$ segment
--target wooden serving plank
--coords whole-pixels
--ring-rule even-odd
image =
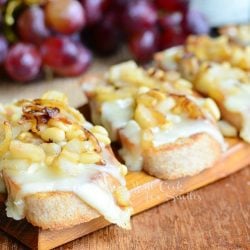
[[[230,146],[228,150],[223,156],[220,161],[216,163],[213,167],[206,170],[197,175],[170,181],[164,181],[148,175],[143,172],[135,172],[127,174],[127,185],[131,193],[131,202],[134,209],[134,215],[178,196],[185,194],[227,176],[237,171],[250,164],[250,145],[235,139],[231,139],[227,140]],[[1,229],[24,244],[33,249],[37,249],[41,250],[46,249],[50,249],[61,245],[90,233],[102,228],[110,224],[102,216],[89,222],[77,225],[71,228],[57,231],[42,230],[33,226],[24,220],[20,221],[15,221],[6,217],[4,203],[0,201],[0,229]]]

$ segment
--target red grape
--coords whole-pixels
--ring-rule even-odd
[[[101,55],[108,55],[116,51],[119,47],[121,40],[121,36],[117,23],[117,18],[114,12],[108,12],[104,17],[103,21],[89,27],[83,34],[83,39],[87,42],[88,46],[94,50],[96,52]]]
[[[59,38],[61,37],[53,37],[46,39],[44,43],[42,44],[41,49],[44,64],[50,67],[56,72],[61,75],[70,76],[77,75],[84,72],[87,68],[91,60],[91,56],[90,52],[81,45],[65,37]]]
[[[62,76],[77,76],[81,74],[86,71],[90,64],[92,57],[90,52],[86,48],[81,45],[78,45],[78,55],[75,62],[70,65],[64,67],[60,67],[56,69],[55,70],[56,73]]]
[[[0,0],[0,7],[4,5],[7,1],[8,0]]]
[[[10,77],[15,80],[20,81],[28,81],[32,80],[36,78],[40,70],[41,64],[41,58],[38,50],[32,45],[22,43],[18,43],[11,47],[7,55],[5,62],[5,68]]]
[[[158,31],[156,30],[146,30],[142,32],[134,35],[129,42],[129,46],[131,51],[136,59],[141,62],[145,62],[151,59],[152,59],[153,54],[158,50]]]
[[[27,9],[23,12],[22,13],[18,19],[17,23],[18,31],[19,35],[23,41],[38,44],[40,44],[44,39],[45,38],[49,36],[49,31],[45,25],[44,14],[43,10],[39,7],[35,6],[31,6],[31,7]]]
[[[189,0],[155,0],[157,7],[161,8],[166,11],[170,12],[175,11],[179,11],[184,13],[186,12],[188,8]]]
[[[81,4],[76,0],[54,0],[52,1],[48,1],[48,2],[45,7],[45,14],[48,25],[53,29],[58,32],[65,34],[71,34],[80,30],[83,28],[86,22],[86,19],[84,10]]]
[[[195,10],[190,9],[185,16],[185,18],[183,24],[185,30],[189,33],[200,35],[201,34],[208,34],[210,30],[209,24],[206,18],[202,13]]]
[[[183,14],[179,12],[173,12],[173,13],[165,15],[159,19],[159,24],[162,31],[161,30],[160,44],[160,48],[163,49],[173,46],[179,45],[183,43],[185,41],[187,34],[182,25],[183,23],[184,17],[183,19]]]
[[[156,10],[154,6],[151,2],[144,0],[132,0],[134,1],[129,1],[124,11],[124,13],[122,17],[123,19],[123,25],[125,30],[130,33],[134,33],[141,32],[144,30],[149,29],[155,26],[157,19],[157,14]]]
[[[160,17],[158,21],[161,29],[163,30],[174,27],[174,26],[176,27],[178,26],[179,28],[182,24],[183,20],[183,14],[179,12],[174,12],[170,14],[166,14]]]
[[[3,63],[7,55],[8,51],[8,45],[7,41],[4,37],[0,35],[0,65]]]
[[[110,0],[112,1],[112,6],[115,8],[124,8],[128,5],[129,1],[127,0],[112,0],[114,1]]]
[[[82,3],[86,13],[86,16],[87,24],[90,25],[94,24],[101,20],[103,16],[103,11],[104,11],[109,7],[110,3],[110,1],[108,0],[81,0]]]

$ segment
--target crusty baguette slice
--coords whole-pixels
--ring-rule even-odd
[[[155,60],[158,66],[166,70],[169,69],[168,61],[174,61],[176,69],[180,71],[183,77],[193,82],[194,89],[202,94],[211,98],[215,101],[220,109],[221,113],[223,119],[231,123],[239,132],[240,137],[247,142],[250,142],[250,117],[249,113],[250,105],[250,78],[249,73],[239,68],[236,68],[227,63],[218,63],[207,61],[202,61],[194,55],[186,55],[183,52],[182,58],[175,60],[172,56],[171,49],[170,51],[166,50],[157,54]],[[176,51],[180,51],[177,47]]]
[[[7,216],[17,220],[25,218],[35,226],[45,229],[62,229],[87,221],[102,215],[109,221],[127,229],[131,226],[129,222],[131,211],[129,201],[129,194],[126,188],[125,176],[127,172],[126,167],[117,161],[111,149],[107,131],[102,127],[93,125],[87,122],[79,112],[68,106],[67,97],[57,92],[47,92],[42,99],[18,101],[10,106],[16,116],[6,117],[6,121],[2,125],[4,129],[4,139],[1,143],[1,172],[7,192],[6,208]]]
[[[102,215],[95,209],[90,206],[82,200],[75,194],[72,192],[65,192],[55,191],[53,192],[41,192],[29,195],[25,197],[24,202],[25,212],[25,217],[33,226],[37,226],[43,229],[58,230],[74,226],[91,220]],[[19,191],[21,187],[16,183],[12,180],[11,176],[8,175],[7,171],[4,171],[3,177],[10,199],[11,195],[15,194]],[[94,181],[97,182],[103,182],[114,192],[119,185],[116,179],[109,175],[97,175]],[[111,148],[107,148],[109,155],[110,163],[115,164],[120,164],[114,156]]]
[[[187,176],[191,176],[196,174],[207,168],[212,167],[214,164],[220,157],[223,151],[223,145],[217,140],[206,132],[197,133],[186,137],[180,138],[176,141],[172,143],[169,143],[156,147],[146,145],[145,147],[140,146],[131,138],[126,137],[120,129],[119,136],[123,147],[120,151],[120,153],[125,160],[128,166],[133,165],[131,169],[136,170],[142,163],[142,169],[149,174],[162,179],[175,179]]]
[[[243,71],[237,68],[234,68],[227,64],[223,64],[209,63],[203,62],[194,80],[194,87],[203,94],[212,98],[216,101],[220,109],[223,119],[229,122],[238,129],[240,137],[247,142],[250,142],[250,117],[249,113],[250,105],[250,79],[248,75]]]
[[[101,215],[94,209],[89,206],[81,200],[73,193],[61,192],[56,192],[54,193],[40,193],[28,196],[25,200],[26,212],[26,218],[32,225],[37,226],[43,229],[57,230],[70,227],[82,223],[87,222]]]
[[[187,176],[191,176],[196,174],[207,168],[212,167],[219,158],[222,152],[221,146],[216,140],[206,133],[199,133],[183,139],[179,139],[177,142],[170,144],[157,148],[149,148],[142,152],[144,160],[143,168],[146,172],[159,178],[166,179],[175,179]]]
[[[43,229],[57,230],[69,227],[91,220],[101,215],[97,211],[89,206],[77,197],[74,193],[66,192],[46,192],[44,193],[37,193],[27,196],[24,200],[25,212],[25,217],[33,226],[37,226]],[[5,182],[10,196],[13,193],[17,192],[20,188],[17,184],[13,182],[11,178],[8,174],[4,174]]]
[[[31,194],[24,197],[22,206],[24,206],[24,216],[32,225],[37,226],[43,229],[58,230],[70,227],[82,223],[87,222],[102,215],[96,209],[91,207],[74,193],[70,192],[55,191],[51,192],[40,192],[32,194],[32,189]],[[11,175],[8,174],[8,170],[2,172],[8,195],[7,206],[11,209],[18,209],[19,204],[13,206],[12,196],[14,196],[21,190],[21,186],[14,181]],[[112,193],[115,193],[120,186],[120,184],[111,174],[99,173],[93,179],[93,183],[98,183],[101,187],[106,188]],[[112,164],[119,164],[112,152],[111,149],[108,149],[110,162]],[[123,227],[125,228],[129,228],[129,224]]]
[[[98,98],[99,90],[94,89],[87,94],[89,100],[93,123],[104,125],[111,135],[116,135],[110,137],[115,141],[117,140],[121,142],[122,147],[119,152],[125,163],[131,171],[138,171],[143,170],[157,177],[165,179],[174,179],[189,175],[193,175],[212,165],[219,157],[223,150],[223,138],[216,125],[216,121],[220,116],[219,111],[215,103],[210,99],[205,99],[193,94],[174,94],[156,88],[152,89],[146,87],[138,89],[136,93],[131,94],[130,98],[132,104],[127,106],[127,99],[120,95],[125,88],[127,81],[133,81],[129,79],[123,82],[123,86],[108,92],[104,89],[101,98]],[[89,79],[84,84],[91,86],[91,79]],[[109,86],[107,81],[107,90],[110,90]],[[184,161],[189,162],[185,167]],[[117,82],[121,81],[117,75]],[[117,120],[121,115],[121,119]]]

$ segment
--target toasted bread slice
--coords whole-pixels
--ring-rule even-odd
[[[153,85],[149,87],[141,84],[137,91],[131,91],[130,95],[126,92],[127,88],[133,82],[137,82],[141,74],[146,74],[140,71],[139,77],[136,73],[136,70],[132,73],[134,78],[122,78],[126,71],[123,63],[120,70],[118,64],[116,67],[115,82],[107,80],[106,88],[102,86],[100,89],[95,89],[88,95],[91,103],[91,110],[95,117],[95,121],[106,127],[109,132],[114,136],[110,137],[121,142],[122,147],[119,152],[131,172],[143,170],[160,178],[167,179],[173,179],[195,174],[208,167],[212,166],[222,153],[224,141],[216,125],[216,121],[219,117],[219,112],[215,103],[210,99],[204,99],[192,94],[184,94],[181,90],[178,95],[178,89],[173,85],[174,92],[171,88],[165,89],[155,89],[160,85],[156,84],[154,89],[153,84],[154,78],[147,79]],[[191,159],[189,163],[193,162],[193,166],[189,165],[179,164],[179,169],[177,164],[185,161],[181,156],[188,156],[188,154],[192,155],[187,160]],[[198,163],[200,155],[204,156],[208,152],[212,154],[206,157]],[[123,72],[121,80],[119,77],[119,72]],[[108,74],[107,79],[113,76]],[[164,73],[160,72],[163,78]],[[198,148],[203,145],[205,148]],[[117,86],[121,82],[120,88]],[[125,97],[121,93],[126,93]],[[112,85],[116,85],[114,89]],[[89,82],[83,84],[89,84]]]
[[[61,192],[56,192],[54,193],[40,193],[28,196],[25,199],[25,217],[32,225],[37,226],[43,229],[57,230],[74,226],[91,220],[102,215],[78,198],[75,194],[71,193]]]
[[[129,204],[129,196],[124,177],[127,172],[126,167],[117,161],[111,149],[107,131],[102,126],[94,126],[86,121],[78,111],[69,107],[65,96],[57,92],[48,92],[41,99],[20,101],[12,105],[8,111],[3,126],[4,137],[0,145],[1,162],[0,167],[7,193],[6,209],[8,217],[18,220],[25,218],[35,226],[45,229],[61,229],[88,221],[99,216],[104,216],[107,220],[124,228],[129,228],[129,220],[131,212]]]
[[[58,230],[76,225],[82,223],[86,222],[103,215],[94,208],[89,205],[81,199],[73,192],[64,192],[60,191],[46,192],[40,192],[32,194],[25,196],[22,204],[12,204],[12,196],[20,191],[21,186],[15,183],[11,175],[8,175],[7,170],[4,174],[4,178],[7,188],[9,195],[7,205],[9,208],[9,215],[17,212],[15,210],[22,209],[18,206],[24,207],[23,215],[32,225],[37,226],[43,229]],[[110,175],[97,175],[94,181],[97,182],[102,182],[109,186],[111,192],[115,192],[116,188],[119,187],[117,180]],[[14,211],[10,211],[11,208]],[[91,194],[94,195],[99,195],[97,194]],[[98,197],[99,199],[102,197]]]
[[[143,154],[144,162],[143,169],[150,174],[158,177],[164,179],[174,179],[183,177],[187,176],[191,176],[196,174],[207,168],[212,167],[216,161],[220,158],[222,152],[221,145],[212,137],[206,133],[199,133],[191,136],[187,138],[180,139],[174,143],[168,145],[164,145],[158,148],[154,148],[152,147],[147,149],[142,152]]]
[[[228,121],[232,124],[238,129],[240,133],[240,137],[246,141],[246,142],[250,142],[250,117],[249,113],[250,107],[250,79],[245,72],[239,69],[230,67],[230,65],[224,64],[221,65],[212,63],[203,63],[194,81],[195,88],[202,93],[214,99],[217,103],[220,108],[223,118]]]
[[[250,76],[248,71],[249,63],[250,63],[248,54],[250,50],[249,46],[244,48],[235,45],[231,45],[225,37],[221,37],[216,40],[205,37],[191,37],[183,47],[175,48],[175,53],[182,56],[177,57],[172,53],[170,49],[156,55],[155,59],[158,65],[166,70],[167,70],[173,66],[169,65],[169,61],[174,62],[176,68],[181,74],[185,78],[189,80],[193,83],[194,89],[198,91],[202,94],[215,100],[220,109],[223,119],[229,122],[236,127],[239,132],[240,137],[247,142],[250,142],[250,118],[249,114],[250,104]],[[236,51],[240,51],[237,57],[236,55]],[[205,50],[208,46],[209,50]],[[210,49],[213,52],[209,53]],[[211,46],[218,44],[218,46]]]

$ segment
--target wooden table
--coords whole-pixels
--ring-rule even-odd
[[[133,231],[125,231],[115,226],[110,226],[77,240],[67,244],[57,249],[92,249],[150,249],[226,249],[250,249],[250,166],[239,172],[213,184],[206,187],[183,196],[142,213],[132,218]],[[21,245],[0,231],[0,249],[5,250],[10,249],[15,250],[26,249]]]

